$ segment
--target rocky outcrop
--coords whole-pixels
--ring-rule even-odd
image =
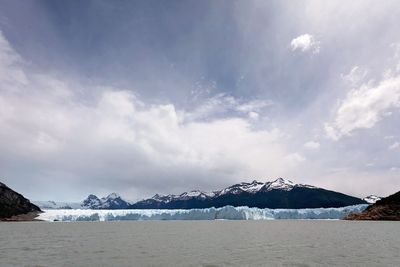
[[[23,214],[28,214],[37,213],[41,212],[40,208],[33,204],[27,199],[20,194],[14,191],[8,187],[4,184],[0,182],[0,219],[11,218],[11,217]]]
[[[370,206],[365,210],[361,213],[355,214],[351,214],[345,218],[348,220],[383,220],[400,221],[400,191],[378,201],[374,204]]]

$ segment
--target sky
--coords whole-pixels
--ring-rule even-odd
[[[0,0],[0,180],[32,200],[80,201],[91,193],[101,196],[116,192],[128,199],[136,200],[159,193],[179,193],[193,189],[215,190],[240,182],[256,180],[264,182],[283,177],[298,183],[305,183],[361,197],[371,194],[386,196],[400,189],[400,13],[400,1],[254,1],[250,0],[230,1],[102,1],[22,1]]]

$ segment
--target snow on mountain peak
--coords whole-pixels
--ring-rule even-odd
[[[267,182],[264,188],[263,189],[268,191],[276,189],[281,190],[289,191],[293,189],[294,188],[307,188],[316,189],[317,187],[311,185],[305,184],[297,184],[293,182],[290,180],[282,178],[279,178],[274,181],[270,182]]]
[[[170,200],[174,199],[178,197],[175,195],[164,195],[156,194],[150,199],[154,199],[153,200],[166,203],[172,201]]]
[[[96,196],[92,194],[91,194],[82,202],[81,206],[85,208],[89,208],[98,207],[101,205],[101,200]]]
[[[206,193],[202,191],[198,190],[191,190],[193,191],[185,192],[176,197],[177,198],[183,200],[189,199],[192,198],[203,198],[203,199],[207,197]]]
[[[277,189],[284,190],[288,191],[294,188],[297,184],[289,180],[283,178],[279,178],[274,181],[270,182],[267,182],[265,185],[265,189],[270,190]]]
[[[204,192],[203,192],[199,190],[193,190],[191,191],[182,193],[180,196],[181,197],[198,197],[204,195]]]
[[[277,178],[276,180],[264,183],[254,180],[251,182],[244,182],[232,185],[224,189],[216,191],[206,192],[198,190],[194,190],[177,195],[162,195],[156,194],[150,199],[157,201],[167,203],[173,200],[185,200],[193,198],[200,198],[204,199],[209,198],[220,196],[227,194],[240,194],[244,192],[254,194],[260,191],[281,190],[289,191],[296,187],[317,188],[310,185],[301,184],[297,184],[287,179],[281,178]]]
[[[163,197],[157,193],[158,194],[156,194],[151,198],[154,199],[160,199],[160,197]]]
[[[259,191],[264,184],[264,183],[254,180],[250,183],[242,183],[240,187],[243,191],[250,192],[252,193],[255,192]]]
[[[244,182],[230,186],[218,192],[218,195],[222,195],[230,193],[231,194],[238,194],[242,192],[246,192],[253,193],[257,192],[263,187],[264,183],[253,180],[253,182],[247,183],[249,182]]]
[[[362,199],[365,201],[370,204],[373,204],[382,199],[380,198],[382,197],[379,197],[375,195],[370,195]]]
[[[120,198],[120,195],[116,193],[112,193],[108,195],[105,199],[113,199]]]
[[[122,199],[119,195],[115,193],[111,193],[106,197],[102,197],[101,199],[96,196],[92,194],[90,195],[82,202],[81,207],[84,208],[95,209],[116,208],[125,208],[129,206],[130,204],[129,202]]]

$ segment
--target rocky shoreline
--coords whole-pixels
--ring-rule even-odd
[[[400,191],[396,193],[380,200],[375,203],[362,212],[358,214],[351,214],[344,219],[349,220],[377,220],[396,221],[400,221]]]
[[[36,219],[39,215],[42,212],[28,212],[30,213],[15,215],[14,216],[7,218],[1,218],[0,221],[7,222],[16,222],[33,221],[41,221],[43,220]]]

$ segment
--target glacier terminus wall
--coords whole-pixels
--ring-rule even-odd
[[[53,210],[44,210],[37,219],[48,221],[109,221],[132,220],[262,220],[285,219],[340,219],[351,213],[358,213],[364,210],[369,205],[363,204],[337,208],[298,209],[264,209],[244,207],[239,207],[227,206],[220,208],[194,209],[184,210],[163,210],[159,209],[137,210],[99,210],[77,209]]]

